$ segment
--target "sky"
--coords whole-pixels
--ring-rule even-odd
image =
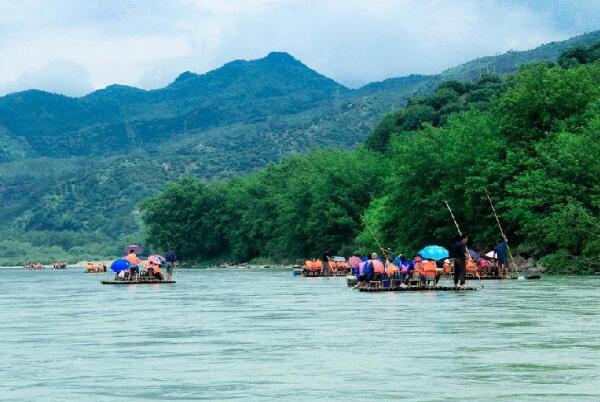
[[[541,44],[600,29],[600,0],[595,0],[296,0],[0,0],[0,95],[33,87],[76,97],[115,83],[150,89],[165,86],[184,71],[204,73],[235,59],[254,59],[263,57],[271,51],[286,51],[313,69],[350,87],[413,73],[432,74],[480,56],[533,48]]]

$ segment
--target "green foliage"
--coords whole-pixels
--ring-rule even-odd
[[[269,166],[256,174],[233,179],[225,182],[203,183],[193,179],[186,179],[166,187],[162,194],[143,203],[142,208],[150,243],[156,246],[163,245],[169,240],[187,259],[202,259],[221,256],[240,261],[246,261],[259,257],[290,260],[295,257],[315,256],[328,250],[333,253],[343,247],[351,247],[360,226],[361,214],[373,196],[381,191],[385,161],[362,149],[351,152],[335,151],[318,151],[305,156],[290,157],[279,164]]]
[[[562,53],[559,57],[557,63],[564,68],[572,68],[582,64],[588,64],[600,61],[600,42],[596,42],[589,46],[584,46],[582,45],[571,48]]]
[[[503,133],[510,139],[516,142],[524,143],[542,138],[548,133],[558,129],[560,123],[567,121],[576,121],[581,114],[586,111],[588,103],[600,94],[600,65],[585,66],[566,70],[560,67],[541,64],[532,64],[525,67],[515,78],[516,83],[508,92],[497,105]]]
[[[471,212],[479,200],[471,200],[472,195],[482,189],[476,179],[482,174],[481,165],[486,164],[498,158],[502,144],[495,135],[491,116],[487,113],[470,111],[451,116],[447,127],[441,128],[427,126],[424,130],[401,136],[395,137],[388,156],[391,160],[392,169],[388,178],[387,194],[380,204],[373,204],[387,213],[376,213],[380,220],[374,225],[381,234],[382,241],[396,250],[402,250],[407,254],[413,254],[422,246],[428,244],[440,244],[446,246],[456,235],[444,203],[447,200],[453,208],[457,219],[463,224],[462,229],[470,233],[477,233],[477,242],[490,239],[482,239],[486,234],[476,230],[479,226],[478,220],[473,217]],[[471,182],[474,187],[467,186]]]
[[[471,110],[486,111],[490,106],[492,101],[505,92],[512,83],[508,80],[501,80],[498,76],[491,74],[485,74],[477,82],[471,83],[467,82],[449,81],[440,84],[432,94],[410,100],[405,108],[388,114],[366,139],[365,144],[370,150],[381,152],[387,149],[393,135],[405,132],[418,130],[427,124],[434,126],[444,126],[451,115],[462,111]]]
[[[487,111],[472,110],[450,115],[446,124],[439,127],[428,124],[421,130],[394,136],[386,156],[391,159],[392,172],[388,179],[388,194],[374,201],[366,215],[371,217],[370,223],[386,244],[410,254],[425,244],[434,243],[448,245],[456,233],[443,200],[448,200],[463,230],[471,234],[475,247],[486,250],[500,236],[485,196],[485,187],[491,191],[510,239],[515,243],[521,243],[520,249],[539,258],[553,273],[592,273],[600,271],[600,181],[600,164],[595,156],[600,154],[600,119],[599,64],[589,64],[567,69],[548,64],[534,64],[523,68],[510,82],[503,96],[493,101]],[[369,238],[364,231],[358,239]]]

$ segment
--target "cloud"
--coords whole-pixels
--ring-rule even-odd
[[[24,72],[14,81],[0,85],[0,91],[5,93],[28,89],[41,89],[49,92],[60,93],[72,96],[79,96],[84,95],[90,92],[94,89],[91,82],[90,75],[86,67],[64,59],[58,59],[36,70]]]
[[[24,78],[31,72],[43,70],[57,59],[67,60],[87,70],[91,87],[100,88],[115,82],[151,88],[163,86],[185,70],[202,73],[235,59],[259,58],[274,50],[287,51],[318,71],[343,83],[354,85],[412,73],[434,73],[476,57],[516,49],[532,48],[540,44],[600,28],[600,3],[592,0],[569,1],[551,0],[496,1],[390,0],[367,1],[355,0],[247,0],[243,1],[223,0],[123,0],[119,1],[101,0],[25,0],[0,2],[0,60],[11,62],[0,63],[0,91],[25,88],[33,80]],[[55,90],[74,92],[78,90],[65,84],[54,85]]]

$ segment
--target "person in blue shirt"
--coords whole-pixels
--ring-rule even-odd
[[[165,257],[166,261],[167,281],[171,281],[172,279],[173,270],[176,264],[176,252],[171,249],[170,248],[167,252]]]
[[[497,260],[498,268],[501,276],[507,275],[508,267],[508,246],[505,238],[498,241],[494,249],[494,255]]]
[[[400,280],[404,283],[406,283],[412,272],[411,266],[412,264],[408,261],[406,260],[402,254],[400,254],[394,259],[393,263],[400,269],[399,276]]]

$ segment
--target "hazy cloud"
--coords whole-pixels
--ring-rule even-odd
[[[90,75],[86,67],[63,59],[58,59],[36,70],[24,72],[17,80],[0,85],[0,92],[7,93],[30,88],[41,89],[49,92],[60,93],[77,96],[84,95],[94,90],[91,82]]]
[[[151,88],[165,85],[185,70],[205,72],[233,59],[261,57],[273,50],[287,51],[318,71],[346,84],[353,85],[411,73],[435,73],[478,56],[498,53],[511,49],[525,49],[600,28],[600,2],[592,0],[451,1],[435,0],[304,0],[246,0],[242,1],[226,0],[119,0],[3,0],[0,7],[0,93],[35,86],[74,95],[115,82]]]

